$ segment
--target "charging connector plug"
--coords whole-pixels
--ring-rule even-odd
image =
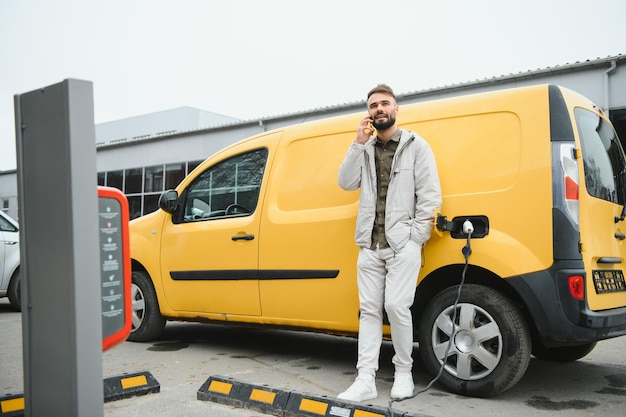
[[[474,231],[474,227],[471,221],[467,220],[465,220],[462,226],[463,233],[467,235],[469,235],[473,233]]]
[[[474,231],[474,227],[472,223],[472,222],[467,219],[466,219],[463,224],[462,226],[462,230],[465,235],[467,235],[467,241],[466,245],[462,248],[462,252],[466,259],[466,261],[471,254],[472,253],[470,244],[471,236]]]

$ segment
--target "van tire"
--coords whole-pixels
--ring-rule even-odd
[[[13,277],[12,277],[7,290],[7,294],[11,307],[16,311],[21,311],[21,275],[19,267],[14,273]]]
[[[533,344],[532,354],[538,359],[548,361],[564,363],[575,361],[584,357],[590,353],[596,346],[597,342],[593,342],[588,344],[573,346],[567,346],[551,348],[547,348],[539,343]]]
[[[530,330],[520,310],[506,297],[496,290],[479,285],[468,284],[463,287],[457,309],[457,316],[454,341],[450,346],[445,367],[438,381],[452,392],[463,395],[477,397],[489,397],[497,395],[511,388],[519,381],[526,371],[530,362],[531,342]],[[453,308],[458,292],[458,285],[442,291],[433,298],[427,306],[418,326],[419,351],[425,365],[429,372],[434,375],[439,374],[452,327]],[[458,367],[459,363],[467,363],[471,366],[466,369]]]
[[[137,342],[146,342],[151,341],[157,338],[162,334],[166,321],[160,313],[158,301],[152,282],[148,275],[142,271],[132,271],[131,295],[132,311],[132,330],[127,340]]]

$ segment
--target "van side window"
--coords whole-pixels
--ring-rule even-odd
[[[624,158],[624,153],[614,130],[606,121],[596,114],[588,110],[578,108],[574,111],[580,137],[583,157],[585,180],[587,191],[590,195],[601,199],[623,205],[626,201],[625,195],[626,189],[626,164]]]
[[[16,227],[8,221],[2,217],[0,215],[0,231],[9,232],[16,232],[18,231]]]
[[[197,177],[193,183],[186,189],[184,200],[184,221],[195,221],[205,219],[250,215],[255,211],[257,204],[268,153],[267,149],[258,149],[229,158],[209,168]]]

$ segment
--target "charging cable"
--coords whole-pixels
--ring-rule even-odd
[[[411,396],[399,399],[390,399],[388,406],[390,417],[394,417],[394,414],[392,406],[394,402],[399,402],[414,398],[418,395],[427,391],[439,380],[444,370],[446,362],[454,337],[456,331],[457,309],[461,294],[462,288],[464,284],[469,263],[469,257],[471,254],[471,236],[474,231],[474,226],[469,220],[465,220],[462,226],[462,231],[467,237],[466,245],[461,249],[465,259],[465,264],[461,276],[461,280],[459,284],[456,298],[453,307],[452,328],[449,340],[444,353],[444,357],[437,375],[430,381],[426,387],[421,390],[414,392]]]

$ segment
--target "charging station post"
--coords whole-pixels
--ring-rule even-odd
[[[25,415],[55,417],[104,416],[103,387],[101,297],[99,271],[98,203],[96,189],[96,157],[92,82],[69,79],[57,84],[15,96],[15,106],[19,210],[21,240],[22,304]]]

